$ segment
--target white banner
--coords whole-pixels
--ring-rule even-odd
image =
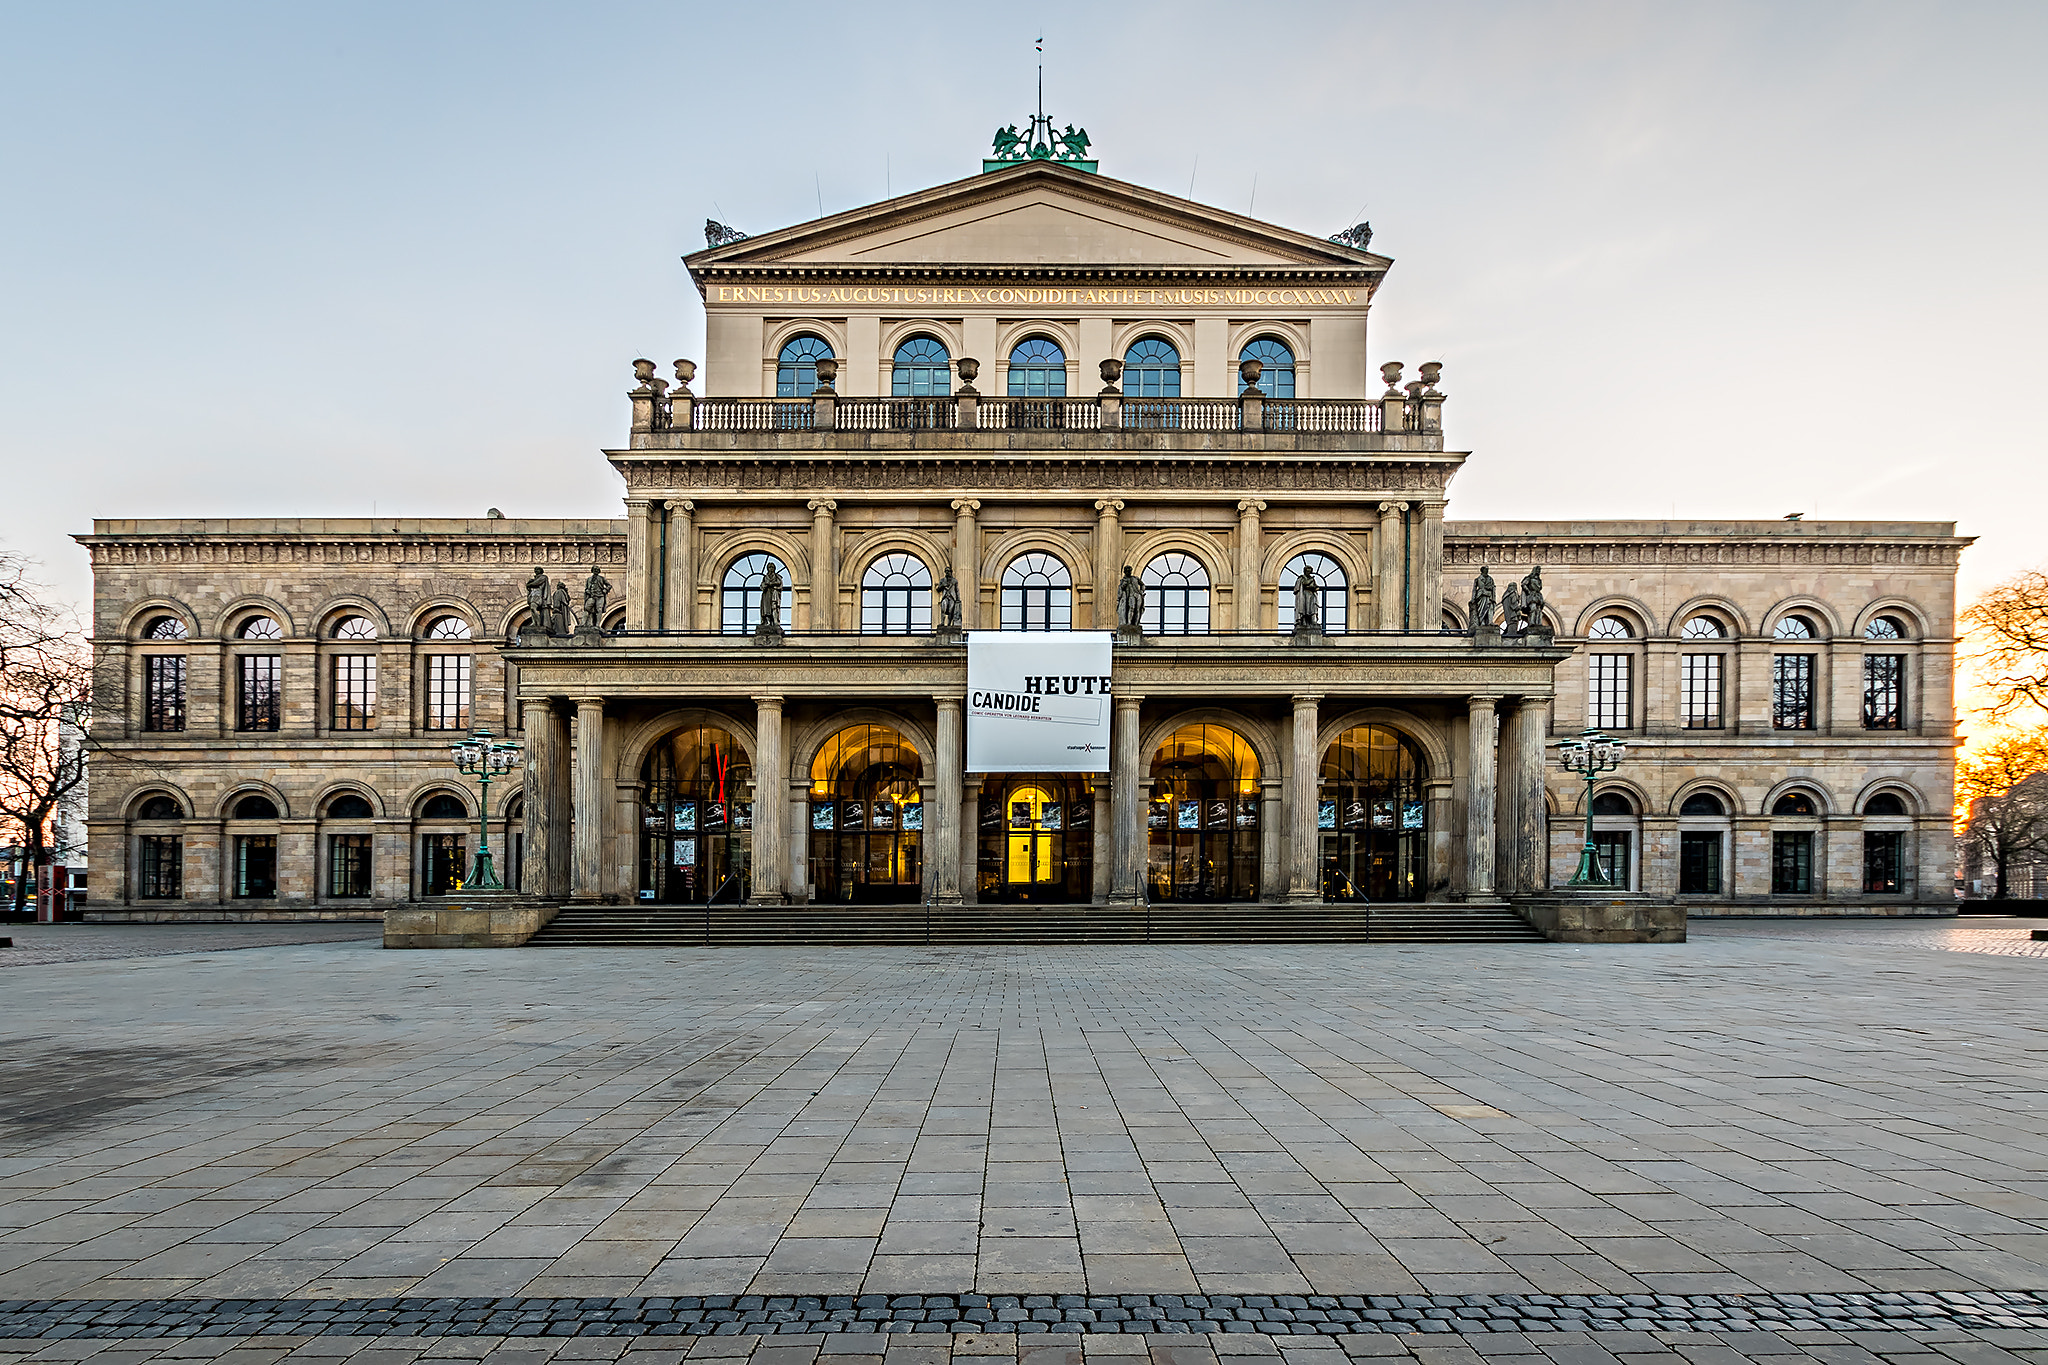
[[[1107,773],[1110,769],[1112,636],[1110,632],[969,632],[967,638],[966,770],[971,773]]]

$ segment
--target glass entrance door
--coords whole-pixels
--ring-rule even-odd
[[[1324,752],[1319,777],[1317,822],[1323,896],[1326,900],[1421,901],[1426,891],[1427,812],[1421,785],[1423,767],[1414,747],[1391,729],[1362,725],[1343,732]]]
[[[1152,798],[1147,811],[1147,877],[1152,899],[1159,901],[1256,901],[1259,895],[1260,809],[1259,769],[1255,752],[1239,734],[1220,725],[1194,724],[1175,730],[1153,755],[1151,766]]]
[[[922,898],[924,809],[920,785],[921,759],[913,745],[895,728],[866,723],[837,732],[820,749],[813,762],[809,808],[808,863],[810,884],[816,900],[829,903],[914,904]]]
[[[1093,796],[1086,778],[1057,775],[1010,776],[993,774],[985,776],[978,815],[978,898],[982,901],[1085,902],[1091,898],[1093,853]]]
[[[658,744],[643,767],[639,884],[639,900],[673,904],[702,903],[714,898],[722,904],[744,900],[751,890],[752,776],[750,761],[732,734],[716,727],[692,727],[669,736]]]

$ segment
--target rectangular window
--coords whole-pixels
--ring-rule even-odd
[[[1622,730],[1632,727],[1632,656],[1625,654],[1594,654],[1589,656],[1589,726],[1603,730]]]
[[[1774,831],[1772,851],[1772,894],[1805,895],[1812,893],[1813,859],[1813,834],[1809,831]]]
[[[1722,655],[1716,654],[1687,654],[1682,656],[1682,727],[1690,729],[1718,729],[1723,727],[1722,712]]]
[[[445,654],[428,656],[428,680],[425,728],[432,730],[466,730],[470,724],[472,658],[468,655]]]
[[[239,685],[237,729],[243,731],[278,731],[281,721],[281,655],[243,655],[238,658]]]
[[[177,835],[144,835],[139,841],[137,892],[140,899],[180,899],[182,895],[182,837]]]
[[[446,833],[422,835],[422,893],[426,895],[444,895],[460,890],[466,870],[464,860],[465,837],[460,834]]]
[[[1625,830],[1595,830],[1593,834],[1594,849],[1602,870],[1614,888],[1627,888],[1630,884],[1632,834]]]
[[[1722,890],[1722,859],[1723,837],[1719,831],[1682,831],[1680,837],[1679,890],[1681,894],[1720,894]]]
[[[1864,859],[1865,863],[1864,892],[1874,894],[1892,894],[1904,890],[1904,867],[1905,835],[1903,831],[1865,832],[1864,839]]]
[[[145,657],[144,730],[155,732],[177,732],[186,729],[186,655],[151,655]]]
[[[235,841],[234,895],[238,898],[270,898],[276,896],[276,871],[277,849],[275,836],[236,836]]]
[[[338,731],[363,731],[375,728],[377,690],[376,655],[333,655],[331,662],[331,729]]]
[[[329,882],[328,895],[333,898],[368,898],[371,894],[371,836],[366,834],[338,834],[330,836]]]
[[[1904,722],[1904,685],[1905,655],[1866,655],[1864,661],[1863,698],[1863,727],[1870,729],[1902,729]]]
[[[1815,656],[1783,654],[1773,657],[1772,723],[1776,730],[1803,730],[1815,728],[1815,717],[1813,678]]]

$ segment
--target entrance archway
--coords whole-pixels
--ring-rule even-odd
[[[915,903],[921,896],[924,813],[920,789],[922,758],[898,730],[881,724],[862,724],[842,729],[823,743],[812,762],[809,796],[808,874],[816,901],[831,903]]]
[[[1150,771],[1152,797],[1147,814],[1148,856],[1146,873],[1152,899],[1163,901],[1256,901],[1259,895],[1261,810],[1258,759],[1251,745],[1239,733],[1222,725],[1197,723],[1184,726],[1169,734],[1152,756]]]
[[[1395,731],[1381,726],[1364,725],[1344,730],[1324,751],[1319,772],[1317,826],[1323,897],[1328,900],[1421,901],[1426,890],[1427,810],[1422,788],[1425,767],[1417,747]]]
[[[1094,837],[1094,796],[1089,779],[1075,774],[986,774],[983,781],[977,816],[977,895],[980,902],[1085,902],[1091,899]]]
[[[754,783],[750,757],[734,733],[715,726],[695,725],[674,731],[654,745],[642,766],[642,811],[638,886],[640,900],[664,903],[738,902],[750,894]]]

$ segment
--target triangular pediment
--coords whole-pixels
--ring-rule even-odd
[[[1387,258],[1140,187],[1045,162],[1031,162],[696,253],[686,259],[693,271],[728,267],[762,269],[835,267],[840,269],[961,266],[1192,270],[1343,270],[1378,275],[1391,263]]]

